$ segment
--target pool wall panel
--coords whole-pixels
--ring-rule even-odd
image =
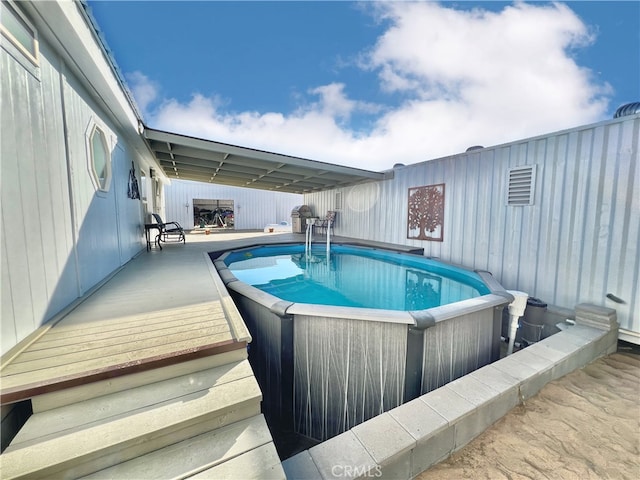
[[[281,317],[273,313],[269,309],[242,295],[232,291],[232,296],[251,334],[252,338],[248,352],[250,363],[263,393],[262,410],[269,421],[283,422],[283,402],[282,393],[283,389],[282,368],[282,338],[283,330]]]
[[[495,344],[499,336],[501,309],[497,304],[501,299],[495,295],[484,296],[485,307],[464,308],[465,302],[461,302],[460,315],[456,316],[453,308],[447,308],[447,318],[424,330],[418,330],[406,323],[400,313],[387,321],[380,315],[365,319],[345,319],[344,312],[352,310],[362,313],[368,310],[339,308],[342,316],[298,314],[276,314],[277,299],[241,282],[234,281],[227,284],[253,338],[249,348],[249,358],[263,393],[263,412],[272,426],[320,441],[333,437],[365,421],[496,360]],[[421,337],[419,350],[409,345],[407,340],[417,333]],[[292,304],[291,311],[307,311],[313,307]],[[414,382],[413,376],[419,384],[415,389],[406,383]]]
[[[294,403],[295,429],[297,433],[319,440],[325,440],[341,433],[369,419],[403,403],[405,376],[407,325],[398,324],[296,315],[294,325]]]
[[[428,328],[424,331],[424,348],[422,376],[422,389],[421,394],[427,393],[492,362],[493,345],[495,340],[494,323],[494,309],[486,309],[438,323],[434,327]]]
[[[423,310],[402,311],[330,306],[288,302],[238,280],[227,267],[224,254],[215,263],[218,273],[228,289],[245,321],[253,340],[249,347],[249,358],[263,393],[263,411],[272,430],[290,439],[292,434],[308,440],[323,441],[345,432],[355,426],[498,359],[501,323],[503,307],[513,299],[487,271],[475,274],[491,293],[480,296]],[[350,275],[356,270],[350,262],[342,266],[345,277],[336,277],[335,289],[347,288],[340,284],[348,278],[362,288],[370,288]],[[329,269],[336,266],[323,261],[309,267]],[[389,288],[388,278],[380,278],[382,286]],[[392,280],[404,284],[404,276]]]

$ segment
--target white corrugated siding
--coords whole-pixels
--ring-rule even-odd
[[[41,35],[39,68],[26,68],[19,55],[5,42],[0,52],[2,105],[1,180],[1,260],[2,281],[1,300],[2,352],[5,352],[144,248],[141,202],[127,198],[127,181],[133,155],[117,130]],[[91,121],[98,121],[103,127],[110,143],[113,174],[110,191],[103,195],[97,195],[89,173],[85,133]]]
[[[425,254],[476,269],[490,270],[506,289],[522,290],[550,304],[570,308],[583,301],[616,309],[621,328],[640,335],[640,256],[638,250],[640,239],[640,182],[639,156],[640,116],[636,115],[426,162],[395,169],[395,179],[342,189],[343,207],[338,213],[335,228],[336,235],[424,247]],[[443,242],[407,239],[407,210],[408,188],[445,183],[446,189]],[[507,206],[508,168],[536,164],[534,204],[525,206]],[[336,190],[305,195],[305,201],[318,216],[334,209]],[[624,300],[624,304],[615,303],[605,297],[609,292]]]
[[[302,204],[303,195],[275,192],[205,183],[180,180],[172,180],[171,185],[165,186],[164,190],[166,221],[177,221],[185,228],[190,229],[194,227],[193,212],[193,199],[207,199],[234,200],[234,228],[240,230],[257,229],[261,230],[268,224],[278,223],[282,221],[291,221],[291,211],[296,206]]]
[[[25,68],[4,50],[0,50],[2,93],[2,132],[1,153],[2,189],[2,322],[2,352],[38,327],[38,318],[42,318],[48,307],[49,300],[55,290],[60,308],[76,298],[78,289],[75,273],[75,258],[70,255],[73,245],[69,207],[69,196],[62,130],[62,116],[59,101],[52,101],[50,95],[60,90],[57,72],[42,60],[39,78],[26,72]],[[49,122],[44,122],[43,115],[48,115]]]

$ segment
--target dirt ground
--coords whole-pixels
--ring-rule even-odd
[[[415,478],[421,480],[474,479],[544,479],[561,480],[612,479],[640,479],[640,356],[635,353],[623,353],[619,352],[597,360],[585,367],[547,385],[536,395],[516,408],[460,451]]]

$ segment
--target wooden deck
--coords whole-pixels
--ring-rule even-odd
[[[29,404],[29,417],[12,423],[12,433],[0,456],[1,478],[79,478],[88,475],[97,478],[265,478],[284,479],[284,472],[261,409],[262,394],[247,359],[247,345],[252,338],[207,254],[223,246],[243,245],[260,235],[246,232],[206,236],[190,235],[186,244],[167,244],[164,248],[141,253],[65,315],[41,328],[3,358],[0,374],[3,414],[16,410],[16,420]]]
[[[193,241],[196,235],[185,244],[168,244],[162,249],[143,253],[126,265],[105,284],[55,324],[43,326],[37,334],[2,360],[1,404],[11,403],[42,394],[87,383],[213,355],[236,349],[245,349],[250,335],[228,296],[220,293],[217,275],[213,274],[206,252],[212,249],[215,241]],[[213,234],[212,239],[221,238]]]
[[[2,404],[8,404],[58,390],[213,355],[236,349],[245,349],[250,335],[208,259],[208,252],[221,252],[229,249],[267,243],[283,243],[304,242],[304,235],[287,233],[239,232],[225,231],[207,235],[189,234],[186,243],[165,244],[164,250],[153,249],[142,253],[127,264],[107,282],[60,320],[46,325],[2,359],[0,397]],[[334,237],[335,244],[345,242],[374,247],[394,248],[415,253],[415,248],[389,245],[338,237]]]

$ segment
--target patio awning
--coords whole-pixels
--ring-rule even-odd
[[[151,129],[145,127],[144,136],[167,177],[171,179],[180,179],[266,190],[301,194],[337,188],[374,180],[384,180],[393,176],[393,172],[376,172],[279,154]]]

